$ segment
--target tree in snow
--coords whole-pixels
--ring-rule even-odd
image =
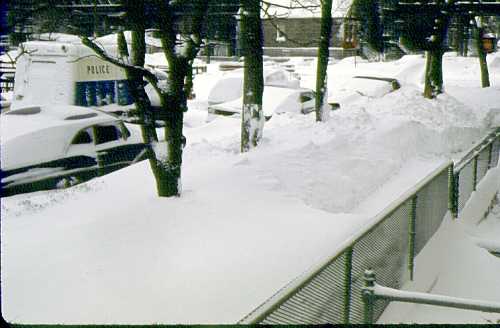
[[[262,137],[265,119],[262,107],[262,98],[264,86],[263,77],[263,68],[262,49],[263,39],[260,14],[260,1],[256,0],[240,0],[241,10],[240,9],[241,20],[241,38],[242,50],[244,58],[244,72],[243,95],[241,137],[241,151],[246,152],[258,145]]]
[[[473,13],[480,14],[500,14],[500,3],[474,0],[466,2],[452,0],[355,0],[360,1],[378,2],[382,4],[382,11],[371,9],[383,18],[387,17],[386,21],[382,20],[382,28],[384,32],[396,19],[399,25],[398,30],[401,44],[409,50],[426,51],[426,62],[424,96],[428,98],[433,98],[444,91],[443,84],[442,59],[444,52],[448,49],[447,40],[451,17],[470,17]],[[484,53],[480,58],[480,62],[483,67],[482,71],[486,73],[485,66],[486,62]],[[373,47],[377,49],[377,42],[372,40]],[[361,15],[357,18],[363,20],[363,16]],[[364,18],[365,24],[368,19]]]
[[[316,84],[316,96],[315,103],[316,121],[326,121],[329,116],[329,109],[326,103],[328,95],[327,88],[327,70],[329,58],[329,50],[332,26],[332,0],[321,0],[321,14],[320,37],[318,49],[318,54]]]
[[[479,60],[481,77],[481,86],[484,88],[490,86],[489,73],[486,59],[487,55],[486,51],[484,48],[482,38],[484,31],[481,17],[472,17],[471,22],[473,33],[473,37],[475,44]]]
[[[316,121],[324,121],[328,119],[329,115],[329,108],[326,102],[328,97],[327,86],[327,70],[329,58],[329,49],[331,40],[333,23],[332,18],[332,9],[336,10],[345,5],[348,0],[341,0],[336,2],[337,8],[333,8],[333,0],[291,0],[288,4],[280,2],[270,1],[262,1],[262,10],[265,17],[270,19],[269,21],[276,29],[281,34],[289,41],[299,46],[308,47],[315,44],[318,45],[316,87],[316,96],[315,103]],[[309,11],[313,15],[319,8],[321,12],[319,39],[315,36],[311,36],[311,41],[305,44],[293,39],[277,24],[273,24],[273,19],[278,17],[269,13],[269,9],[274,7],[288,10],[290,13],[295,10]]]
[[[142,134],[149,153],[149,160],[156,182],[158,195],[164,197],[179,196],[181,192],[181,176],[182,154],[185,138],[183,134],[183,121],[184,113],[187,109],[187,99],[192,90],[192,83],[189,83],[193,62],[202,44],[203,23],[207,14],[208,0],[195,0],[179,2],[159,0],[151,1],[123,0],[126,25],[131,29],[132,40],[130,55],[126,60],[112,57],[90,39],[82,36],[83,43],[91,48],[102,58],[126,69],[129,79],[130,88],[140,117]],[[168,65],[167,81],[164,85],[160,84],[155,75],[144,68],[145,54],[145,27],[151,18],[158,29],[158,33]],[[144,79],[151,83],[161,102],[161,110],[157,118],[164,122],[164,134],[165,144],[158,144],[149,100],[144,90]],[[175,29],[174,15],[179,12],[189,13],[190,36],[178,36]],[[122,42],[122,59],[127,56]]]
[[[454,0],[437,0],[435,1],[400,1],[397,5],[395,9],[401,16],[406,23],[403,33],[403,41],[422,50],[426,50],[427,56],[424,96],[428,98],[432,98],[443,91],[442,66],[442,56],[447,48],[447,33],[449,24],[452,17],[458,18],[459,20],[472,19],[474,36],[481,69],[481,78],[483,87],[489,86],[489,81],[486,60],[486,54],[482,47],[480,27],[474,17],[481,14],[492,15],[500,15],[500,3],[491,1],[480,1],[476,0],[465,2]]]

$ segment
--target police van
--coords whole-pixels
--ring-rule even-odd
[[[11,107],[13,109],[35,105],[39,106],[44,104],[82,106],[95,108],[107,112],[125,112],[133,108],[133,100],[129,92],[125,70],[98,57],[92,50],[85,46],[78,40],[64,42],[50,41],[30,41],[22,44],[23,54],[17,60],[14,84],[14,92]],[[112,56],[117,56],[117,46],[107,44],[105,48],[106,52]]]

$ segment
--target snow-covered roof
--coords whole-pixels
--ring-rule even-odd
[[[270,0],[266,3],[270,4],[267,10],[260,13],[263,18],[317,18],[321,17],[321,9],[319,0]],[[352,0],[332,0],[332,17],[345,17],[352,3]],[[266,4],[264,4],[262,8],[266,8]]]
[[[2,169],[11,169],[31,164],[35,159],[40,162],[47,161],[64,157],[66,148],[75,134],[81,129],[92,125],[119,121],[115,117],[84,107],[73,106],[45,105],[19,108],[0,115],[1,137],[1,161]]]
[[[43,33],[38,36],[39,41],[49,41],[68,42],[72,42],[79,43],[81,38],[77,35],[62,33]]]
[[[31,41],[25,42],[21,45],[25,50],[33,55],[40,56],[67,56],[82,57],[84,56],[95,55],[94,51],[82,44],[80,39],[66,39],[63,41]],[[102,44],[95,42],[105,48],[108,54],[115,55],[117,46],[115,44]]]
[[[96,42],[97,42],[103,45],[112,45],[117,44],[117,33],[112,33],[114,34],[110,34],[96,38]],[[147,45],[158,47],[161,47],[161,40],[157,38],[154,38],[151,33],[146,33],[145,37],[145,41]],[[124,35],[127,43],[131,45],[132,41],[131,31],[124,31]]]

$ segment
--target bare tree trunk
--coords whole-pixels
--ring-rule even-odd
[[[427,59],[425,75],[424,97],[431,99],[444,92],[443,81],[442,60],[444,52],[444,43],[449,24],[450,16],[446,13],[441,13],[435,20],[434,33],[431,37],[430,42],[430,48],[427,52]]]
[[[438,49],[427,51],[427,59],[425,76],[425,80],[424,97],[431,99],[435,97],[439,94],[443,93],[444,90],[443,85],[442,60],[444,52],[442,49]]]
[[[164,131],[167,148],[166,157],[158,159],[158,170],[157,183],[159,196],[169,197],[180,195],[182,190],[181,179],[182,153],[186,141],[183,135],[183,116],[187,108],[187,99],[192,90],[192,83],[191,78],[193,61],[199,50],[202,42],[201,33],[203,21],[206,16],[208,5],[208,0],[194,0],[190,2],[191,8],[190,16],[192,33],[185,43],[182,51],[178,53],[176,49],[176,33],[174,29],[174,13],[173,4],[160,0],[155,0],[160,16],[159,32],[164,53],[168,63],[167,90],[160,92],[162,107],[161,115],[165,125]]]
[[[332,6],[332,0],[321,0],[321,17],[320,40],[318,50],[318,52],[316,86],[316,97],[315,101],[316,121],[326,121],[329,116],[329,111],[325,103],[327,100],[328,95],[327,90],[327,72],[329,56],[329,48],[331,36],[332,24],[332,18],[331,14]]]
[[[455,39],[457,55],[460,56],[465,57],[467,56],[468,48],[467,27],[467,18],[463,17],[464,16],[460,16],[456,18],[457,29],[456,32],[456,39]]]
[[[126,69],[127,80],[130,92],[135,104],[139,119],[141,134],[147,151],[146,155],[157,184],[157,193],[160,194],[160,185],[158,184],[160,172],[159,163],[153,148],[153,143],[158,141],[151,109],[151,104],[144,88],[144,75],[142,71],[131,69]],[[122,58],[127,57],[127,61],[133,66],[138,67],[144,67],[145,61],[146,46],[145,41],[145,14],[144,1],[128,0],[123,2],[126,10],[128,24],[131,31],[131,52],[129,57],[128,47],[123,32],[119,32],[118,37],[118,49]]]
[[[488,56],[484,48],[482,40],[482,26],[481,22],[474,18],[474,25],[473,29],[474,39],[475,44],[478,55],[480,67],[481,77],[481,87],[483,88],[490,87],[490,83],[489,74],[486,57]]]
[[[185,144],[185,139],[182,134],[183,124],[183,114],[187,109],[187,97],[192,89],[191,73],[193,62],[201,46],[201,34],[203,21],[206,16],[208,7],[208,0],[192,0],[188,3],[184,2],[171,3],[163,0],[152,0],[148,2],[150,6],[154,5],[157,12],[159,32],[164,53],[167,60],[169,69],[166,89],[159,87],[157,77],[144,67],[146,47],[145,42],[145,27],[146,21],[144,0],[123,0],[124,9],[126,13],[127,24],[130,28],[132,33],[132,49],[130,59],[124,35],[119,33],[118,40],[118,46],[122,61],[107,54],[105,50],[85,37],[81,38],[84,45],[88,46],[99,56],[105,60],[126,70],[130,92],[135,101],[141,124],[141,131],[148,154],[149,160],[156,182],[158,195],[162,197],[179,196],[181,191],[181,179],[182,149]],[[151,83],[161,100],[161,108],[160,118],[165,122],[165,140],[167,145],[166,153],[158,148],[156,132],[149,99],[144,89],[144,79]],[[191,33],[181,52],[177,54],[176,47],[176,33],[174,29],[174,6],[185,6],[189,6],[191,22]]]
[[[241,152],[246,152],[259,144],[263,134],[263,129],[265,120],[262,105],[262,98],[264,86],[263,79],[263,71],[262,46],[263,40],[261,27],[260,8],[260,1],[256,0],[240,0],[242,12],[241,17],[241,35],[244,60],[244,75],[243,98],[242,116],[241,137]]]

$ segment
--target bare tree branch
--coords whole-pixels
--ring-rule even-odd
[[[82,44],[86,46],[95,52],[98,56],[107,61],[119,67],[126,69],[135,70],[133,71],[141,72],[148,81],[154,81],[156,85],[158,80],[154,74],[148,70],[143,67],[131,65],[123,62],[118,59],[111,56],[101,47],[87,37],[80,37]]]

